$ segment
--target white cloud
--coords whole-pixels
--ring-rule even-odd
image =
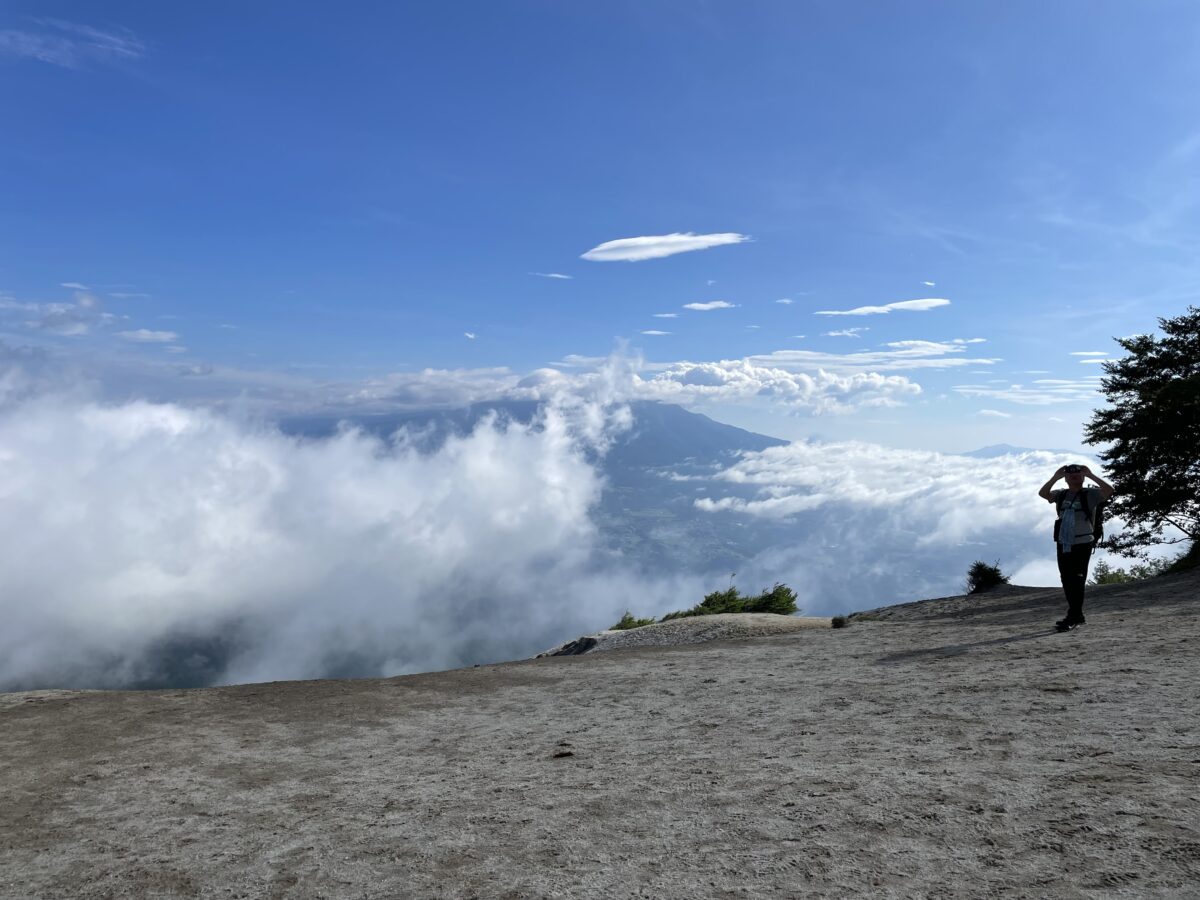
[[[644,330],[640,332],[642,335],[659,336],[672,334],[669,332],[657,330]]]
[[[778,304],[787,305],[791,305],[794,301],[789,298],[781,298],[775,301]]]
[[[873,371],[895,371],[915,369],[934,369],[993,364],[999,360],[964,356],[966,347],[946,342],[914,341],[887,342],[888,350],[863,351],[847,354],[839,354],[805,350],[779,350],[769,354],[749,357],[757,364],[794,370],[811,371],[821,369],[840,372]]]
[[[998,399],[1022,405],[1042,406],[1078,402],[1094,402],[1097,393],[1095,385],[1083,380],[1055,379],[1036,379],[1031,388],[1020,384],[1012,384],[1004,388],[998,388],[987,385],[956,385],[952,389],[961,395],[976,398]]]
[[[660,318],[678,318],[679,314],[675,313],[660,313],[658,314],[653,314],[653,317]]]
[[[696,302],[683,305],[683,308],[698,311],[709,311],[718,309],[735,308],[735,305],[726,301],[718,300],[719,301],[701,302]]]
[[[1107,357],[1109,354],[1105,351],[1073,351],[1068,355],[1086,357]]]
[[[475,340],[477,336],[477,333],[468,332],[464,332],[464,337],[470,340]]]
[[[1005,418],[1012,418],[1011,414],[1000,411],[989,409],[980,409],[977,413],[977,415],[988,417]]]
[[[749,236],[737,233],[696,234],[689,232],[664,235],[627,238],[605,242],[583,253],[582,258],[594,261],[638,261],[669,256],[681,253],[706,249],[718,246],[745,242],[750,240]]]
[[[531,272],[528,274],[545,278],[563,280],[572,280],[574,276],[558,273]]]
[[[302,440],[206,411],[146,402],[100,405],[48,394],[0,408],[0,456],[5,460],[6,486],[0,519],[7,559],[0,575],[0,691],[33,685],[122,686],[161,676],[164,646],[224,644],[230,656],[212,662],[218,680],[228,682],[318,677],[348,670],[365,675],[387,675],[523,657],[615,620],[634,593],[644,608],[665,609],[680,596],[702,596],[700,578],[644,579],[596,556],[590,514],[602,486],[583,435],[627,426],[619,411],[586,406],[550,408],[534,426],[487,420],[468,436],[450,438],[438,452],[417,452],[403,436],[391,445],[349,430],[327,440]]]
[[[784,408],[793,412],[842,413],[865,407],[895,406],[921,393],[921,387],[903,377],[866,373],[839,375],[821,371],[811,375],[755,365],[746,359],[702,363],[679,362],[645,381],[634,374],[627,396],[676,403],[693,404],[698,402],[739,403],[759,401]]]
[[[843,337],[860,338],[860,333],[870,329],[864,327],[862,328],[852,328],[841,330],[837,330],[823,333],[824,336],[837,337]]]
[[[182,353],[187,352],[187,348],[179,345],[168,345],[163,348],[166,352],[171,353]]]
[[[1113,362],[1117,360],[1106,358],[1087,358],[1078,360],[1079,364],[1102,364],[1108,362]]]
[[[129,341],[143,343],[169,343],[178,340],[178,334],[171,331],[155,331],[144,329],[118,332],[119,336]]]
[[[88,286],[77,282],[66,282],[61,284],[61,286],[67,288],[81,291],[85,291],[89,290]]]
[[[924,281],[921,283],[925,286],[927,286],[931,287],[936,286],[935,282],[929,281]]]
[[[117,319],[112,314],[102,311],[99,299],[92,292],[77,289],[73,294],[73,303],[56,302],[48,303],[16,301],[9,297],[0,297],[0,314],[7,310],[34,315],[33,319],[22,316],[21,324],[32,329],[61,336],[78,337],[91,333],[94,327],[112,325]]]
[[[19,59],[31,59],[68,68],[79,68],[88,63],[116,63],[137,59],[145,53],[145,44],[129,29],[116,27],[105,30],[60,20],[47,18],[33,20],[45,30],[36,32],[8,29],[0,30],[0,57],[7,56]]]
[[[513,396],[521,377],[507,368],[496,368],[448,370],[427,368],[416,372],[394,373],[357,382],[328,385],[323,393],[326,405],[334,409],[359,410],[387,410],[460,406],[491,399]],[[590,365],[590,360],[578,364]]]
[[[762,327],[756,324],[751,324],[744,326],[748,329],[752,329],[752,330],[761,328]]]
[[[825,507],[838,507],[839,533],[851,540],[865,541],[863,551],[889,549],[901,552],[936,544],[956,545],[979,540],[989,533],[1005,532],[1026,541],[1032,535],[1054,556],[1049,537],[1052,517],[1047,517],[1046,504],[1036,499],[1036,490],[1061,462],[1050,453],[1034,452],[988,460],[986,467],[977,458],[914,450],[901,450],[853,441],[836,443],[798,442],[749,455],[717,476],[720,481],[756,488],[758,497],[701,498],[695,505],[707,511],[730,510],[765,518],[786,518]],[[867,515],[869,539],[856,527]],[[841,568],[848,568],[842,553]]]
[[[831,316],[855,316],[887,314],[894,310],[915,311],[926,311],[936,308],[950,305],[951,300],[939,298],[927,298],[904,301],[899,301],[880,306],[865,306],[843,311],[831,310],[816,311],[814,315]]]

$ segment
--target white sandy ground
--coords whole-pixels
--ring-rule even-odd
[[[1060,591],[1012,587],[976,598],[951,598],[880,610],[881,620],[732,641],[616,650],[382,680],[294,682],[187,691],[9,694],[0,712],[0,895],[6,898],[229,897],[443,898],[973,897],[1199,897],[1200,888],[1200,661],[1199,574],[1090,590],[1087,627],[1061,636],[1049,627],[1063,611]]]

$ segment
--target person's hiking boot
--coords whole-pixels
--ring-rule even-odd
[[[1069,618],[1065,618],[1055,623],[1056,630],[1061,633],[1072,630],[1078,626],[1086,624],[1086,618],[1081,617],[1076,619]]]

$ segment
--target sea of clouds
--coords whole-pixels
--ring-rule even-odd
[[[286,437],[273,427],[202,409],[139,401],[107,404],[52,391],[23,397],[0,411],[0,455],[6,475],[0,491],[0,533],[7,559],[0,573],[0,688],[58,685],[114,686],[178,680],[187,661],[163,656],[193,653],[204,673],[223,683],[298,678],[335,674],[392,674],[442,668],[526,655],[616,620],[635,593],[646,606],[661,607],[701,588],[698,578],[637,579],[597,554],[589,513],[603,486],[589,458],[625,423],[626,409],[582,403],[550,403],[533,424],[486,420],[469,435],[451,438],[435,453],[418,453],[401,434],[386,442],[351,429],[321,441]]]
[[[631,423],[618,391],[554,394],[530,424],[490,417],[431,451],[402,431],[384,440],[351,428],[321,440],[286,435],[261,417],[203,406],[102,396],[89,384],[57,375],[36,355],[21,351],[0,372],[0,535],[6,554],[0,577],[0,689],[59,686],[104,687],[243,682],[345,675],[390,675],[523,657],[612,623],[627,609],[646,616],[686,607],[728,583],[729,573],[696,569],[647,571],[604,547],[591,517],[605,487],[599,464],[606,449]],[[808,613],[828,614],[956,590],[972,555],[999,545],[1013,548],[1005,569],[1023,583],[1055,583],[1048,510],[1033,494],[1060,461],[1042,453],[981,460],[855,444],[798,443],[749,455],[696,483],[695,510],[732,528],[777,523],[738,574],[748,590],[782,580],[796,588]],[[743,488],[733,497],[721,485]]]

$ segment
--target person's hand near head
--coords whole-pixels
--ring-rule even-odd
[[[1064,477],[1067,467],[1065,465],[1059,467],[1052,476],[1041,488],[1038,493],[1040,497],[1048,501],[1052,500],[1051,493],[1051,488],[1060,478]]]

